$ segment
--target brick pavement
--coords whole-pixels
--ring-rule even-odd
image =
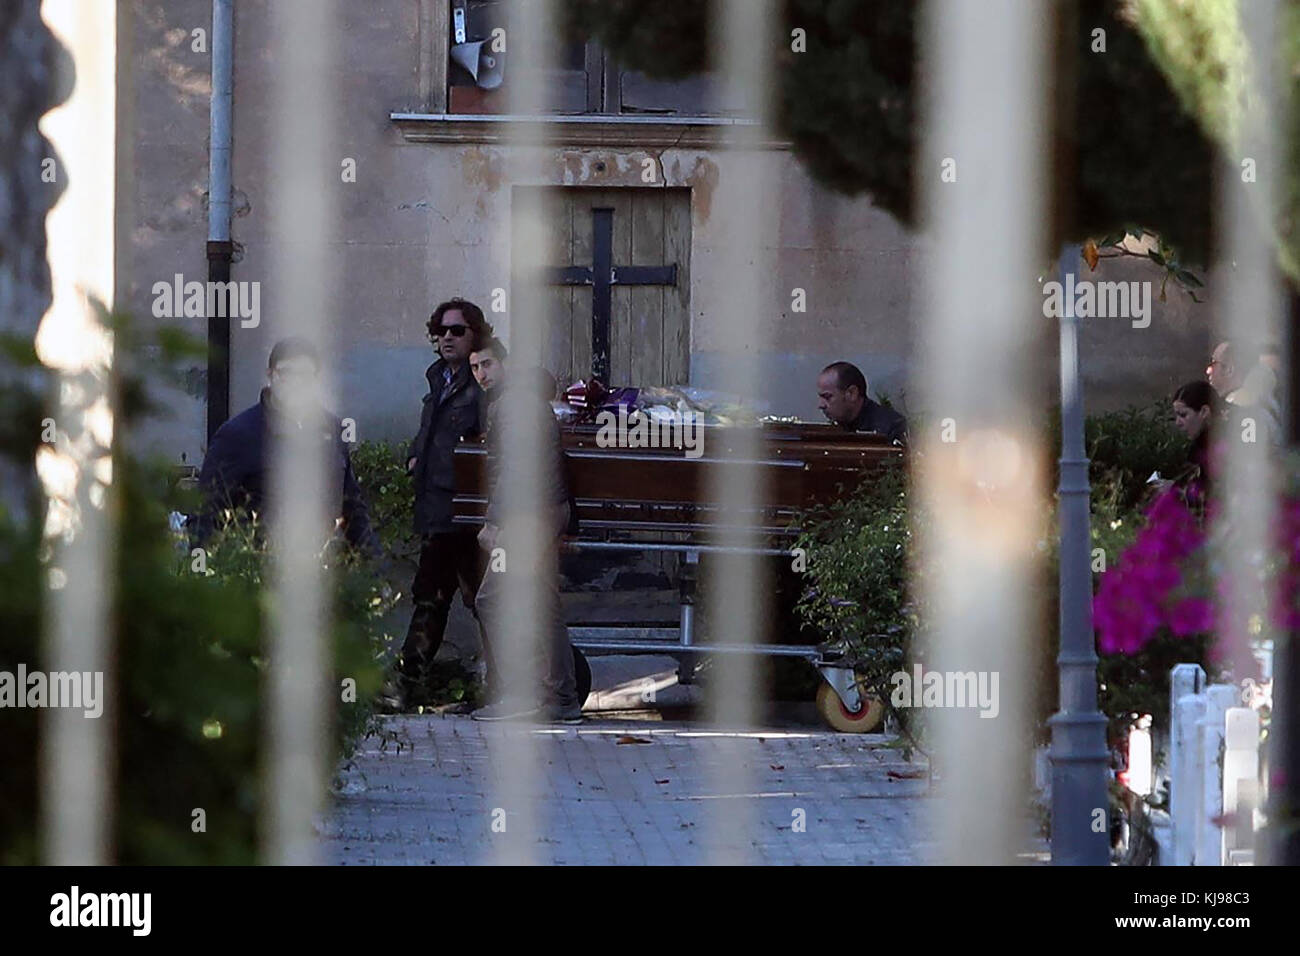
[[[923,763],[908,763],[878,735],[842,735],[812,727],[761,730],[744,734],[713,734],[697,722],[590,719],[580,727],[485,723],[451,715],[393,717],[386,722],[385,739],[368,738],[342,775],[330,809],[318,824],[322,861],[336,865],[499,863],[505,835],[493,831],[493,809],[501,808],[511,838],[533,862],[549,864],[693,864],[728,861],[762,864],[907,864],[924,862],[933,848],[923,840],[930,786]],[[517,833],[529,818],[517,800],[496,794],[493,763],[520,746],[531,746],[538,770],[529,795],[533,829]],[[718,769],[729,762],[738,772],[723,781]],[[718,842],[726,832],[735,838],[728,846]],[[732,827],[717,827],[720,813]]]

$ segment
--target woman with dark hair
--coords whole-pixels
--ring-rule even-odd
[[[1208,489],[1210,478],[1210,440],[1216,424],[1220,420],[1223,402],[1208,381],[1198,380],[1183,385],[1175,392],[1172,403],[1175,426],[1192,441],[1187,458],[1187,467],[1175,480],[1176,485],[1188,491],[1199,490],[1202,496]]]
[[[1223,402],[1207,381],[1193,381],[1177,389],[1172,400],[1175,426],[1191,440],[1185,468],[1172,480],[1164,481],[1145,510],[1144,521],[1133,541],[1101,579],[1094,603],[1094,620],[1098,633],[1098,648],[1103,654],[1136,652],[1157,634],[1162,626],[1180,637],[1212,630],[1209,602],[1182,595],[1183,565],[1196,560],[1194,556],[1204,544],[1207,499],[1212,490],[1213,458],[1211,444],[1222,425]]]

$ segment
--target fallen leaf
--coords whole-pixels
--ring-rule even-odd
[[[922,778],[926,776],[926,772],[922,770],[899,771],[889,770],[886,775],[892,779],[911,779]]]
[[[775,771],[781,771],[785,769],[784,765],[772,764],[769,768]]]
[[[638,737],[630,735],[624,735],[617,738],[616,745],[637,744],[648,744],[652,743],[651,739]]]
[[[670,781],[670,779],[656,779],[654,782],[657,784],[668,784]]]

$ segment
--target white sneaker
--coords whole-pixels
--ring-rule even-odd
[[[504,701],[487,705],[471,713],[471,719],[483,721],[495,721],[520,720],[537,715],[541,708],[537,705],[514,701]]]

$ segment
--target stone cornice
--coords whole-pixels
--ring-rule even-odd
[[[408,142],[498,144],[506,141],[535,140],[546,145],[639,148],[725,148],[739,145],[730,141],[737,127],[755,127],[755,121],[727,117],[619,116],[594,114],[530,116],[487,114],[412,113],[393,111],[389,117]],[[769,136],[760,139],[755,145],[765,149],[789,149],[790,142]],[[741,138],[750,132],[746,129]]]

